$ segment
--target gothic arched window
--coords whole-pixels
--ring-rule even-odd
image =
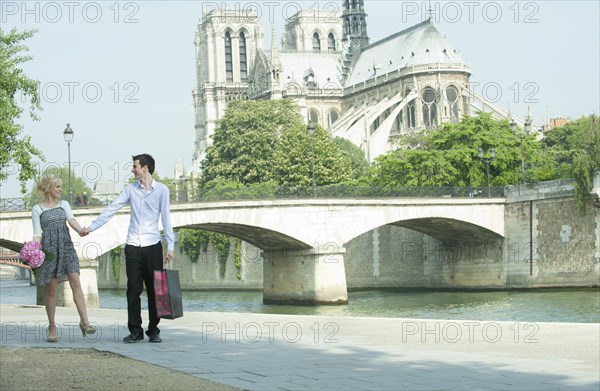
[[[446,89],[446,97],[447,97],[450,110],[450,114],[451,122],[454,123],[458,122],[459,116],[459,97],[457,88],[454,86],[448,86]]]
[[[310,109],[309,112],[309,121],[313,122],[315,124],[319,124],[319,115],[317,111],[313,109]]]
[[[228,82],[233,82],[233,66],[232,45],[231,36],[228,31],[225,35],[225,58],[226,80]]]
[[[321,51],[321,47],[320,38],[319,34],[315,32],[313,35],[313,40],[312,47],[313,51]]]
[[[408,103],[407,108],[407,124],[408,128],[415,128],[416,126],[416,108],[415,101],[413,100]]]
[[[244,32],[240,32],[239,39],[239,46],[240,68],[240,78],[242,82],[247,82],[247,55],[246,40]]]
[[[404,116],[404,109],[402,109],[398,114],[395,120],[395,128],[398,130],[403,130],[404,128],[403,124]]]
[[[423,109],[423,122],[426,128],[430,129],[437,126],[437,113],[436,94],[432,87],[426,87],[423,92],[422,100],[423,104],[422,111]]]
[[[336,110],[332,109],[329,113],[328,118],[330,128],[339,118],[339,114]]]
[[[338,49],[337,48],[335,37],[333,34],[334,33],[329,33],[328,38],[328,51],[333,52],[334,52]]]
[[[287,43],[289,50],[297,50],[297,38],[296,33],[292,31],[290,34],[290,38],[288,43]]]

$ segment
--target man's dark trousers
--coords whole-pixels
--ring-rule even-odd
[[[163,250],[162,243],[158,242],[157,244],[145,247],[138,247],[127,244],[125,248],[127,284],[128,326],[131,333],[135,336],[141,336],[143,332],[141,312],[141,294],[143,290],[143,284],[145,284],[148,301],[148,309],[149,315],[148,326],[146,334],[149,336],[154,335],[159,335],[160,331],[157,326],[160,320],[157,316],[154,287],[154,270],[163,270]]]

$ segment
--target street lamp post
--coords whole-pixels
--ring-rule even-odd
[[[71,169],[71,163],[70,148],[70,144],[74,137],[74,133],[70,126],[71,125],[67,123],[67,127],[65,129],[63,133],[64,138],[68,145],[68,167],[69,189],[69,205],[73,206],[72,205],[72,192]]]
[[[315,126],[314,122],[309,120],[307,126],[307,130],[309,135],[311,139],[311,150],[312,172],[312,189],[313,197],[317,196],[316,195],[315,169],[314,152],[314,142],[313,135],[315,130]]]
[[[524,151],[524,147],[523,142],[524,136],[523,132],[518,132],[518,137],[520,138],[521,158],[521,181],[524,185],[525,181],[525,172]],[[511,122],[511,127],[513,132],[517,134],[517,125],[516,123],[513,119]]]
[[[478,153],[478,157],[484,161],[486,165],[487,187],[488,193],[488,197],[491,197],[490,184],[489,171],[490,163],[494,160],[495,156],[495,151],[493,146],[489,152],[489,157],[487,157],[488,155],[486,150],[485,152],[481,146]]]

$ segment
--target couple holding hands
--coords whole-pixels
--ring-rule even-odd
[[[55,321],[58,283],[69,281],[80,320],[79,326],[83,336],[96,333],[96,329],[88,320],[85,300],[79,277],[79,260],[69,233],[66,223],[82,237],[87,235],[105,224],[123,207],[128,205],[132,208],[125,249],[126,262],[128,325],[130,334],[124,338],[123,342],[134,343],[144,339],[141,314],[141,294],[145,283],[148,300],[149,319],[146,334],[151,342],[162,342],[154,295],[154,285],[153,274],[154,270],[162,270],[164,263],[173,260],[174,238],[170,215],[170,195],[167,186],[152,179],[156,163],[148,153],[132,156],[133,162],[132,172],[137,182],[129,184],[109,206],[87,227],[82,227],[75,218],[68,202],[61,200],[62,181],[59,177],[52,175],[44,176],[37,184],[37,189],[44,194],[44,200],[32,208],[33,240],[41,243],[43,249],[55,254],[55,260],[44,262],[37,270],[37,285],[46,286],[45,299],[45,307],[49,322],[47,342],[57,342],[59,338]],[[161,220],[167,243],[167,252],[163,256],[163,247],[160,239],[159,220]]]

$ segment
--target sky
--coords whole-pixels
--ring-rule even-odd
[[[40,162],[40,169],[56,165],[68,167],[68,148],[62,134],[68,122],[75,133],[70,146],[72,167],[75,175],[84,179],[92,189],[95,182],[115,182],[124,185],[130,177],[131,155],[149,152],[156,160],[156,173],[163,177],[173,177],[177,160],[187,169],[191,167],[195,136],[192,94],[196,81],[194,35],[203,11],[218,8],[257,9],[265,35],[265,48],[270,49],[271,23],[275,26],[279,43],[284,27],[284,19],[300,9],[341,10],[341,1],[54,1],[4,1],[0,3],[0,25],[4,31],[38,29],[36,35],[25,42],[33,59],[21,66],[29,77],[39,80],[43,110],[39,114],[42,120],[35,122],[24,116],[18,120],[34,144],[44,152],[46,162]],[[472,71],[471,82],[474,90],[523,119],[531,106],[535,126],[546,124],[548,117],[562,117],[574,119],[600,111],[600,1],[432,1],[364,0],[371,43],[425,20],[431,7],[434,25],[462,55]],[[20,197],[17,164],[12,164],[5,168],[9,178],[0,185],[1,198]]]

